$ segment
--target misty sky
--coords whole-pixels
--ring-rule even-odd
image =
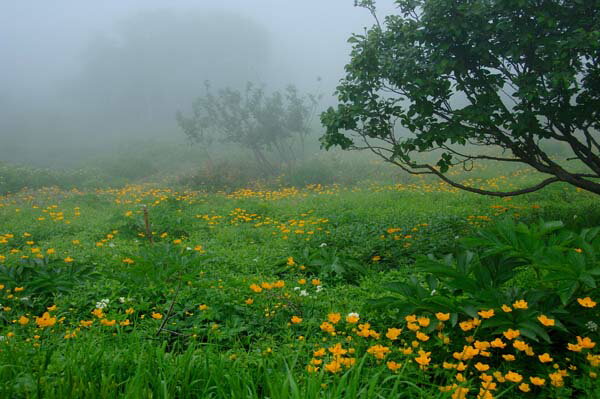
[[[200,95],[205,79],[217,86],[241,86],[246,80],[261,83],[272,89],[278,89],[294,83],[303,91],[324,94],[324,103],[328,103],[349,59],[348,39],[352,33],[360,33],[374,22],[366,10],[354,6],[354,0],[231,0],[219,1],[197,0],[107,0],[101,1],[65,0],[48,1],[28,0],[7,0],[0,3],[0,160],[27,160],[53,148],[76,147],[129,137],[173,135],[176,128],[174,113],[189,106],[193,98]],[[394,9],[393,1],[378,2],[381,15]]]

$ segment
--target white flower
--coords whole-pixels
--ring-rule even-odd
[[[316,287],[316,292],[318,293],[322,291],[323,289],[324,288],[320,285]]]
[[[115,246],[115,244],[111,242],[111,244],[110,242],[108,246],[112,248],[116,247]]]
[[[121,303],[125,303],[126,299],[125,297],[119,297],[119,302]]]
[[[102,302],[97,302],[96,304],[96,308],[99,309],[103,309],[107,307],[106,303]]]
[[[299,294],[299,296],[309,296],[308,292],[305,290],[301,290]]]
[[[186,247],[187,252],[188,251],[191,251],[193,249],[190,247]]]
[[[4,341],[5,340],[5,336],[0,336],[0,341]]]
[[[327,244],[325,243],[321,243],[320,246],[322,248],[327,246]]]
[[[586,326],[589,330],[594,332],[598,330],[598,326],[594,321],[590,321],[586,323]]]
[[[293,288],[295,291],[301,290],[299,289],[301,288],[297,286]]]
[[[432,296],[437,292],[436,289],[433,289],[430,294]]]

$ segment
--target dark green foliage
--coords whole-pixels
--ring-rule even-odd
[[[597,295],[600,281],[600,262],[597,255],[600,248],[600,228],[584,229],[578,234],[564,229],[562,222],[540,222],[531,226],[505,219],[471,237],[461,240],[463,247],[442,258],[423,256],[418,259],[415,266],[419,274],[402,281],[387,283],[384,288],[400,297],[389,296],[371,301],[372,306],[394,310],[402,315],[418,312],[451,312],[453,325],[463,317],[477,317],[477,310],[497,308],[523,298],[530,304],[526,311],[497,314],[493,320],[483,322],[482,326],[497,333],[508,328],[518,328],[523,335],[535,340],[541,339],[550,342],[552,337],[534,320],[541,313],[556,320],[556,325],[551,333],[560,341],[562,332],[584,328],[585,323],[591,320],[589,310],[583,311],[576,299]],[[533,272],[536,279],[521,280],[522,274]]]

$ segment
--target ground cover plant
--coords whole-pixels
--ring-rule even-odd
[[[148,184],[116,188],[69,190],[50,188],[23,191],[0,197],[0,376],[1,397],[140,397],[333,398],[432,397],[436,398],[597,397],[600,391],[596,378],[600,364],[597,329],[600,268],[600,213],[595,196],[566,185],[551,187],[523,197],[499,199],[474,195],[426,178],[407,179],[404,183],[363,182],[357,185],[317,185],[209,192]],[[489,168],[472,175],[451,171],[460,182],[488,189],[506,189],[538,178],[518,168],[503,176],[492,174]]]

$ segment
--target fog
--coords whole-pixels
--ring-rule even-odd
[[[0,2],[0,161],[30,163],[42,166],[69,166],[106,152],[147,142],[185,143],[185,137],[176,124],[175,112],[189,109],[194,98],[202,94],[206,80],[214,87],[242,87],[247,82],[255,82],[273,90],[293,84],[301,91],[324,95],[318,107],[323,107],[332,102],[332,95],[348,61],[350,46],[346,41],[352,33],[359,33],[375,22],[365,9],[354,7],[353,0],[304,1],[280,0],[230,0],[226,1],[154,0],[119,0],[96,2],[60,0],[49,2],[21,0]],[[379,3],[382,14],[393,9],[392,1]]]

